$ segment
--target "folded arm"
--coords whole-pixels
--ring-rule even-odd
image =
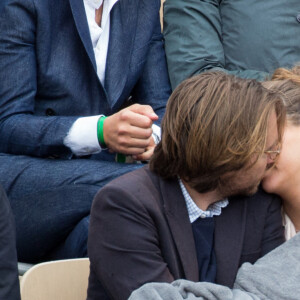
[[[79,99],[68,99],[64,90],[59,92],[65,98],[61,101],[55,98],[51,99],[51,93],[45,96],[47,89],[47,78],[39,78],[38,72],[40,62],[36,52],[39,46],[37,42],[37,29],[38,19],[36,10],[32,1],[28,0],[22,1],[10,0],[9,6],[6,2],[0,4],[0,95],[0,152],[46,157],[50,156],[61,157],[71,157],[72,152],[78,155],[84,155],[98,152],[102,149],[97,144],[97,133],[95,117],[88,123],[79,121],[79,133],[82,134],[82,128],[86,126],[90,128],[88,141],[79,138],[79,143],[71,137],[66,139],[72,127],[78,119],[78,116],[72,116],[67,110],[66,115],[55,116],[46,109],[40,109],[46,103],[52,103],[66,109],[66,103],[72,104]],[[161,118],[164,112],[165,105],[170,91],[161,36],[158,40],[155,33],[151,42],[147,59],[145,64],[144,71],[133,92],[139,95],[137,102],[141,104],[149,105]],[[152,121],[156,121],[157,117],[150,120],[147,129],[150,133],[143,136],[141,140],[134,144],[126,140],[124,145],[116,144],[110,134],[107,138],[108,144],[113,145],[111,150],[128,154],[143,154],[147,148],[153,148],[153,139],[150,138]],[[127,148],[139,146],[142,150],[132,152]],[[39,87],[43,83],[43,94]],[[144,155],[138,159],[149,159]],[[53,83],[48,90],[53,89]],[[113,119],[117,119],[115,115],[112,115]]]
[[[263,80],[268,74],[257,70],[227,70],[226,68],[224,51],[222,43],[222,22],[220,14],[220,0],[212,0],[208,1],[200,0],[190,0],[186,1],[180,0],[166,0],[164,8],[164,33],[166,44],[166,50],[168,66],[171,84],[173,89],[183,80],[201,72],[210,70],[223,71],[245,78],[253,78]]]
[[[22,1],[12,1],[9,5],[4,0],[0,5],[0,104],[0,152],[38,156],[63,155],[67,155],[71,153],[70,149],[64,146],[63,141],[71,126],[77,118],[71,117],[47,116],[47,111],[42,115],[36,116],[34,114],[36,106],[36,98],[39,97],[37,87],[37,70],[38,66],[36,54],[36,13],[32,2],[28,0]],[[44,100],[39,98],[40,103]]]

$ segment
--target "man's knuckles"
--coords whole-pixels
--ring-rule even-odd
[[[117,135],[120,136],[129,135],[130,131],[130,126],[129,126],[126,124],[122,124],[118,126],[117,131]]]

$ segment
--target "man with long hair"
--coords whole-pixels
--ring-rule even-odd
[[[282,100],[279,94],[266,90],[258,81],[241,79],[221,72],[213,72],[200,74],[185,81],[171,94],[162,123],[162,141],[158,144],[150,162],[150,166],[128,174],[110,183],[97,194],[92,207],[88,249],[91,262],[91,271],[89,282],[88,299],[98,299],[104,288],[110,299],[127,299],[132,291],[147,282],[170,282],[180,278],[196,281],[208,281],[232,287],[239,266],[245,262],[253,262],[279,245],[284,241],[280,212],[280,202],[275,196],[266,194],[259,189],[259,184],[267,169],[272,167],[279,153],[285,116]]]

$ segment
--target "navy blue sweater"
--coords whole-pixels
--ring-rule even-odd
[[[203,281],[215,283],[217,265],[216,264],[216,259],[214,251],[214,218],[203,218],[199,217],[196,221],[192,223],[192,227],[195,243],[198,263],[199,273],[199,281]]]

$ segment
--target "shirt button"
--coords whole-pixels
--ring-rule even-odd
[[[297,20],[300,24],[300,15],[299,13],[296,17]]]
[[[200,216],[202,218],[206,218],[206,216],[203,212]]]

